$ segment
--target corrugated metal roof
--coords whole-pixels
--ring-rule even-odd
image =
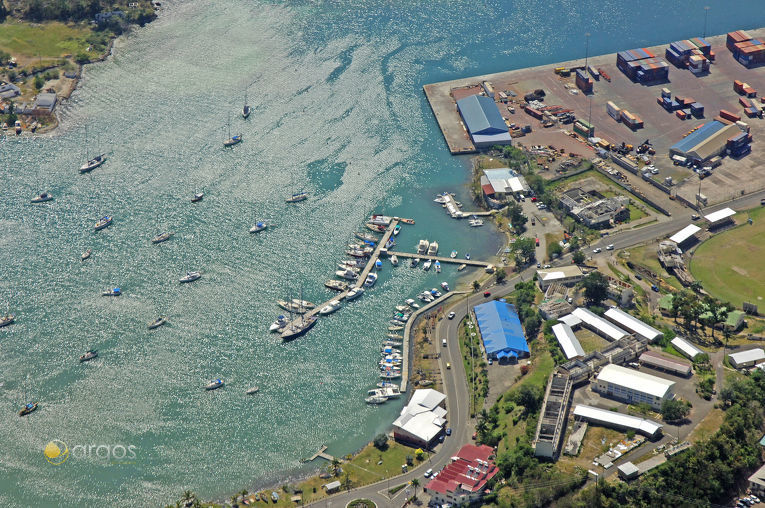
[[[704,352],[691,343],[679,336],[677,336],[670,342],[676,349],[690,358],[693,359]]]
[[[513,351],[517,353],[530,353],[520,321],[514,306],[505,302],[493,301],[473,307],[487,355],[491,355],[503,351]]]
[[[501,133],[508,133],[508,129],[494,101],[488,97],[477,95],[473,95],[457,101],[457,106],[471,135],[489,135]]]
[[[715,120],[707,123],[703,125],[698,129],[681,140],[670,148],[670,151],[675,151],[683,154],[687,153],[701,142],[714,134],[723,128],[726,125]]]
[[[610,424],[618,426],[622,428],[633,429],[651,437],[662,429],[662,425],[651,420],[636,417],[612,411],[584,405],[577,405],[574,410],[574,415],[601,424]]]
[[[617,308],[610,308],[603,314],[609,319],[613,321],[622,327],[648,339],[649,341],[653,341],[664,334],[661,332],[629,314]]]
[[[602,381],[629,389],[639,391],[660,398],[665,397],[675,383],[675,382],[656,376],[612,364],[604,366],[597,377],[598,381]]]
[[[688,239],[702,229],[695,225],[692,224],[687,226],[669,238],[674,242],[679,244],[683,242]]]
[[[728,218],[732,216],[736,213],[733,209],[729,208],[725,208],[709,214],[703,217],[709,222],[712,223]]]
[[[729,358],[733,360],[737,364],[746,363],[754,361],[755,362],[765,359],[765,351],[760,348],[756,348],[750,350],[729,354]]]
[[[567,324],[559,323],[552,327],[552,331],[557,339],[566,358],[569,359],[579,356],[584,356],[584,352],[572,329]]]
[[[738,125],[731,124],[723,127],[723,128],[699,142],[696,146],[692,147],[687,153],[689,157],[701,160],[706,160],[711,157],[720,153],[725,148],[727,140],[732,134],[739,131]]]
[[[566,324],[572,328],[581,324],[582,320],[572,314],[568,314],[557,319],[560,321]]]
[[[615,341],[629,335],[627,332],[616,326],[607,320],[598,316],[587,309],[580,307],[571,312],[584,323],[594,328],[607,336],[608,339]]]
[[[689,375],[691,371],[691,366],[689,363],[669,357],[653,351],[646,351],[639,356],[639,361],[648,365],[676,372],[685,375]]]

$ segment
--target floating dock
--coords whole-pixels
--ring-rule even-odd
[[[442,263],[464,264],[468,266],[485,267],[493,266],[493,263],[491,263],[484,261],[470,259],[435,256],[424,254],[409,253],[396,251],[390,251],[387,253],[391,255],[395,254],[398,258],[419,258],[423,260],[429,259],[433,261],[438,261]]]

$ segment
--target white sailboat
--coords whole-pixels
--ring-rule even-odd
[[[244,139],[241,133],[233,136],[231,135],[230,126],[230,117],[227,123],[228,133],[228,138],[223,142],[224,147],[230,147],[235,145],[239,143]]]
[[[247,93],[245,92],[244,100],[244,104],[241,112],[242,118],[246,120],[250,115],[251,113],[251,108],[247,103]]]
[[[106,154],[101,154],[94,157],[90,158],[88,154],[87,125],[85,129],[85,135],[86,161],[79,169],[80,173],[87,173],[100,166],[106,161]]]

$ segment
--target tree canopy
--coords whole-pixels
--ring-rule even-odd
[[[607,298],[608,282],[605,276],[600,271],[593,271],[584,278],[582,282],[582,285],[584,289],[584,296],[591,305],[597,305]]]

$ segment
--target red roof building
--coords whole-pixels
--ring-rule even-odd
[[[445,467],[435,478],[428,482],[424,490],[432,497],[432,502],[438,505],[458,505],[469,504],[477,501],[488,491],[487,482],[497,474],[498,470],[493,461],[494,450],[490,447],[485,445],[478,446],[466,443],[459,451],[456,456],[452,457],[452,462]]]

